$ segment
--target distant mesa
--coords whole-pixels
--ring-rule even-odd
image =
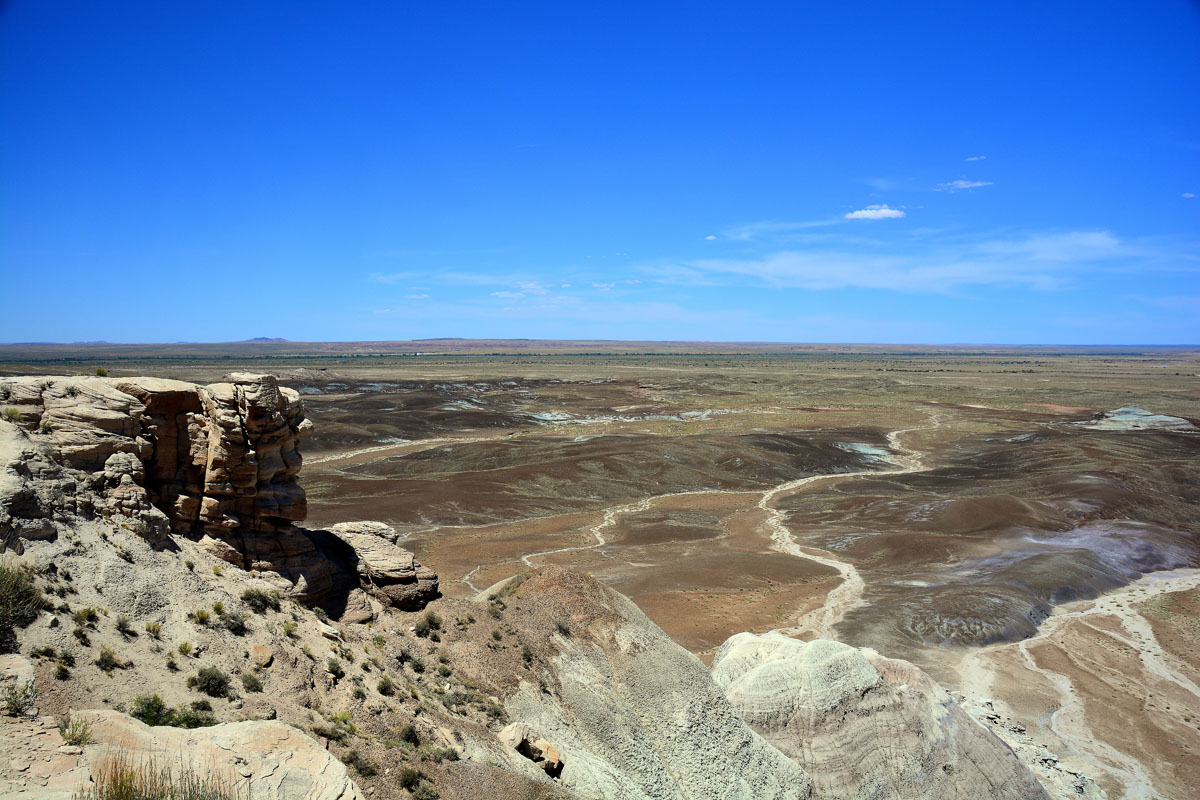
[[[284,338],[268,337],[256,337],[251,339],[242,340],[238,343],[284,343],[290,341]]]

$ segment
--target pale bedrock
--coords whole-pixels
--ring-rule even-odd
[[[776,747],[802,764],[812,777],[818,797],[875,800],[890,798],[941,800],[980,798],[1031,800],[1047,797],[1042,787],[1006,744],[967,715],[939,685],[910,663],[827,640],[804,642],[774,632],[761,635],[739,633],[725,642],[714,657],[711,675],[750,726]]]
[[[221,775],[253,800],[366,800],[350,777],[344,765],[312,738],[293,727],[275,721],[251,721],[228,723],[191,730],[163,726],[152,727],[116,711],[101,710],[77,712],[78,716],[90,721],[95,742],[85,749],[93,777],[104,768],[105,761],[114,753],[120,753],[132,764],[153,761],[156,766],[177,769],[185,767],[201,775]]]

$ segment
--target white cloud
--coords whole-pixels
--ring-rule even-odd
[[[750,223],[730,228],[722,233],[728,238],[740,241],[749,241],[765,236],[789,234],[812,228],[824,227],[838,224],[843,221],[840,217],[826,220],[799,222],[778,221],[774,220]]]
[[[952,181],[938,184],[934,189],[938,191],[949,191],[953,192],[983,187],[993,185],[992,181],[978,181],[960,179]]]
[[[549,289],[545,285],[538,281],[520,281],[517,285],[520,290],[525,293],[542,295],[548,293]]]
[[[428,299],[430,295],[426,293],[421,293],[417,294],[408,294],[404,296],[405,299],[414,300]]]
[[[392,284],[408,280],[416,276],[416,273],[406,272],[402,272],[386,274],[375,272],[369,275],[369,280],[377,283]]]
[[[708,235],[704,237],[706,241],[715,241],[718,237],[715,235]]]
[[[606,291],[614,287],[615,284],[611,283],[591,283],[592,287]]]
[[[812,289],[866,288],[884,290],[947,293],[969,286],[1020,286],[1040,290],[1056,289],[1099,271],[1140,272],[1156,269],[1200,271],[1200,259],[1194,265],[1180,264],[1177,255],[1156,250],[1152,245],[1132,245],[1105,231],[1079,231],[1063,233],[965,240],[954,238],[914,250],[883,245],[865,252],[854,245],[862,240],[846,240],[839,246],[808,250],[787,250],[754,258],[698,260],[672,267],[651,268],[660,282],[698,286],[743,285]]]
[[[901,218],[907,216],[903,210],[891,208],[886,204],[874,204],[862,209],[850,212],[844,215],[844,219],[864,219],[871,220]]]
[[[968,162],[972,162],[979,161],[988,159],[986,155],[980,155],[978,156],[974,156],[965,158],[964,161]]]
[[[499,298],[510,299],[520,298],[525,296],[525,294],[521,292],[502,291],[490,292],[491,296]]]
[[[1196,197],[1195,193],[1189,192],[1185,192],[1182,194],[1182,198],[1189,199],[1195,198]]]

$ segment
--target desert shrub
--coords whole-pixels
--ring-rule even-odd
[[[297,639],[296,632],[298,625],[294,620],[288,620],[283,623],[282,628],[284,634],[289,638]]]
[[[65,743],[74,746],[83,746],[92,742],[93,736],[91,723],[84,719],[71,716],[69,722],[65,720],[59,724],[59,732]]]
[[[27,681],[23,684],[17,682],[15,678],[10,680],[6,680],[0,692],[0,706],[6,714],[16,716],[23,715],[32,708],[36,702],[38,694],[36,687],[32,681]]]
[[[259,678],[254,674],[250,672],[242,673],[241,680],[244,690],[251,693],[259,693],[263,691],[263,685]]]
[[[25,627],[35,620],[44,603],[41,591],[36,585],[30,570],[10,560],[0,561],[0,653],[15,652],[17,648],[16,629]]]
[[[212,713],[201,709],[191,708],[193,709],[178,709],[172,711],[172,726],[189,729],[212,726],[216,724],[216,720]]]
[[[355,750],[352,749],[341,757],[342,762],[353,767],[358,774],[364,777],[372,777],[378,774],[378,765]]]
[[[147,622],[145,625],[145,630],[154,640],[160,640],[163,627],[161,623],[153,622]]]
[[[200,669],[195,677],[194,687],[199,691],[212,697],[224,697],[228,695],[230,682],[228,675],[216,667],[205,667]]]
[[[131,704],[129,711],[130,715],[148,725],[153,726],[169,725],[172,715],[172,711],[158,694],[137,696]]]
[[[241,612],[231,611],[221,613],[220,617],[221,625],[227,630],[237,636],[243,636],[248,632],[248,628],[246,624],[244,615]]]
[[[571,630],[566,620],[560,618],[555,621],[555,626],[559,633],[566,637],[571,637]]]
[[[486,713],[489,718],[498,721],[503,721],[507,720],[507,714],[504,707],[494,702],[490,702],[486,709]]]
[[[530,665],[533,660],[533,654],[532,650],[528,644],[523,644],[521,653],[523,661],[527,666]]]
[[[426,668],[424,661],[415,657],[409,658],[409,663],[414,672],[419,674],[424,673]]]
[[[104,672],[109,673],[114,669],[126,669],[131,663],[120,660],[110,648],[102,646],[99,656],[94,663]]]
[[[95,371],[95,375],[99,377],[108,377],[108,370],[102,367],[98,367]]]
[[[20,411],[14,407],[7,407],[3,409],[2,415],[4,420],[14,424],[20,423]]]
[[[422,618],[414,626],[414,633],[419,637],[428,637],[430,634],[432,629],[428,621]]]
[[[219,616],[225,614],[225,607],[223,602],[218,601],[213,604],[212,608],[214,612]]]
[[[188,571],[194,571],[195,566],[195,562],[189,559],[190,560],[185,560],[185,566]]]
[[[377,682],[377,689],[381,695],[387,696],[391,696],[395,694],[396,687],[394,682],[389,676],[385,675]]]
[[[184,656],[188,656],[192,651],[192,645],[188,641],[184,641],[179,643],[177,649],[180,654]]]
[[[432,610],[427,610],[423,618],[428,624],[431,629],[436,630],[441,630],[443,622],[442,618]]]
[[[344,670],[340,662],[334,658],[329,658],[326,665],[327,671],[337,679],[341,679],[345,674]]]
[[[132,629],[130,621],[128,617],[124,615],[119,615],[116,624],[117,631],[127,638],[138,635]]]
[[[454,762],[460,759],[459,753],[453,748],[444,748],[433,746],[421,747],[421,760],[440,764],[443,761],[449,761]]]
[[[64,664],[61,663],[55,666],[54,676],[56,680],[63,681],[69,680],[71,677],[70,669]]]
[[[72,634],[82,646],[90,646],[90,639],[85,628],[81,627],[76,627],[72,632]]]
[[[98,620],[98,612],[93,608],[88,607],[75,610],[72,614],[73,621],[79,626],[89,626],[94,627]]]
[[[421,781],[411,792],[411,797],[415,800],[438,800],[440,796],[434,787],[429,782]]]
[[[183,764],[174,767],[161,765],[153,760],[135,763],[123,754],[104,761],[93,775],[94,785],[76,794],[76,800],[249,800],[248,787],[239,786],[236,778],[214,772],[202,774]]]
[[[491,637],[493,640],[498,642],[502,640],[502,634],[500,630],[494,629],[491,633]]]
[[[437,671],[438,675],[444,678],[450,676],[452,671],[449,667],[443,664],[438,667]]]
[[[401,740],[415,746],[420,745],[420,737],[414,726],[411,724],[407,724],[400,730],[400,736]]]
[[[198,609],[188,614],[189,618],[198,625],[205,626],[209,624],[211,618],[207,609]]]
[[[223,568],[219,565],[215,565],[212,569],[213,575],[219,577],[223,575]]]
[[[401,787],[410,791],[416,787],[425,777],[420,771],[410,767],[402,767],[398,774],[398,781]]]
[[[350,732],[343,727],[335,724],[336,725],[316,725],[311,728],[312,732],[318,736],[323,737],[340,744],[345,742],[349,738]]]
[[[279,611],[281,607],[278,594],[270,594],[261,590],[255,589],[247,589],[241,596],[242,601],[255,613],[262,614],[268,610]]]

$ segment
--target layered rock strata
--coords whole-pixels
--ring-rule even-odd
[[[987,797],[996,800],[1034,800],[1047,797],[1040,784],[1006,744],[963,711],[943,688],[912,664],[828,640],[804,642],[776,633],[761,634],[741,633],[730,638],[715,654],[711,675],[751,727],[781,751],[803,764],[820,796],[864,800],[904,797],[914,800],[964,800]]]
[[[203,386],[159,378],[23,377],[0,380],[0,536],[7,547],[19,549],[21,539],[49,538],[74,517],[106,517],[159,545],[170,533],[198,539],[210,552],[248,570],[275,573],[283,590],[307,600],[370,615],[365,598],[348,596],[359,584],[380,603],[415,609],[437,595],[437,577],[396,544],[396,533],[383,524],[349,523],[327,533],[295,527],[307,515],[306,495],[296,479],[303,465],[298,443],[311,428],[298,392],[278,385],[272,376],[235,373],[222,382]]]

